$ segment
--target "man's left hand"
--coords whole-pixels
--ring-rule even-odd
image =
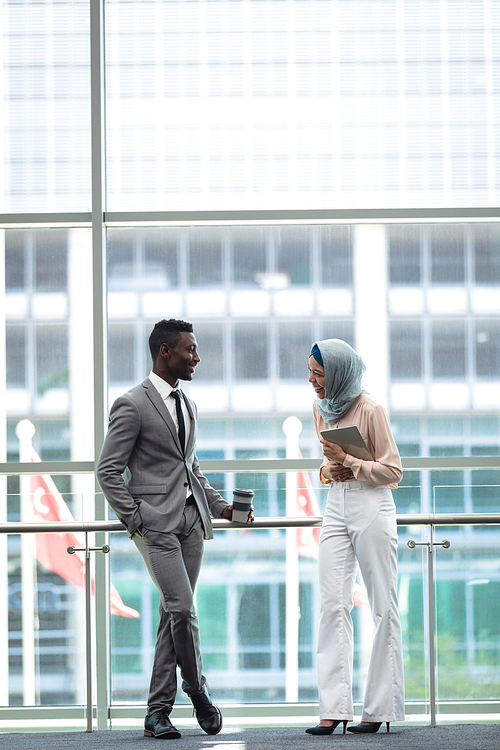
[[[231,521],[232,517],[233,505],[231,504],[225,508],[221,515],[221,517]],[[252,505],[249,513],[247,521],[248,525],[254,521],[254,513],[253,515],[254,508]]]

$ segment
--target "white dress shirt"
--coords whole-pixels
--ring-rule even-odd
[[[153,385],[159,393],[163,400],[178,430],[179,426],[178,423],[175,399],[171,395],[175,389],[169,385],[166,381],[151,371],[148,376]],[[179,390],[181,406],[185,424],[185,445],[187,446],[192,427],[191,420],[182,392]],[[191,495],[191,488],[187,487],[187,496]]]

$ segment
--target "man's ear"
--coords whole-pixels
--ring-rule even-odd
[[[170,347],[165,343],[161,343],[159,351],[159,355],[164,358],[169,358],[170,354]]]

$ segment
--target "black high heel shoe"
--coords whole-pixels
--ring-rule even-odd
[[[351,732],[360,734],[371,733],[376,733],[380,729],[382,722],[366,724],[365,725],[361,724],[349,727],[347,730]],[[390,722],[386,722],[387,733],[389,733]]]
[[[319,725],[306,729],[305,732],[314,735],[329,735],[333,733],[337,726],[341,723],[343,724],[343,734],[347,733],[346,732],[347,720],[338,720],[333,722],[331,726],[323,726]]]

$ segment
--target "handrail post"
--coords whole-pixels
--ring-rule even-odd
[[[91,578],[90,551],[88,537],[88,532],[85,532],[85,614],[86,626],[85,630],[86,636],[86,682],[87,706],[86,711],[87,727],[86,732],[93,732],[93,712],[92,689],[92,634],[91,627],[92,623],[91,610]]]
[[[85,581],[85,632],[86,656],[86,732],[91,733],[93,730],[93,696],[92,673],[92,574],[90,556],[90,551],[101,551],[106,554],[110,551],[109,545],[104,545],[101,547],[89,547],[89,531],[84,531],[85,547],[79,548],[72,545],[67,548],[68,554],[73,554],[78,551],[85,552],[85,565],[84,569]]]
[[[436,727],[436,644],[435,621],[434,590],[434,546],[440,546],[446,549],[450,548],[450,543],[447,539],[440,542],[434,542],[434,527],[432,523],[429,523],[429,542],[416,542],[412,539],[408,540],[407,545],[408,549],[413,549],[417,546],[422,546],[427,547],[427,612],[429,663],[429,691],[430,723],[431,727]]]
[[[429,656],[429,691],[430,713],[430,727],[436,727],[436,685],[435,662],[435,624],[434,601],[434,575],[433,536],[434,529],[432,523],[429,526],[429,542],[427,546],[427,586],[428,608],[428,634]]]

